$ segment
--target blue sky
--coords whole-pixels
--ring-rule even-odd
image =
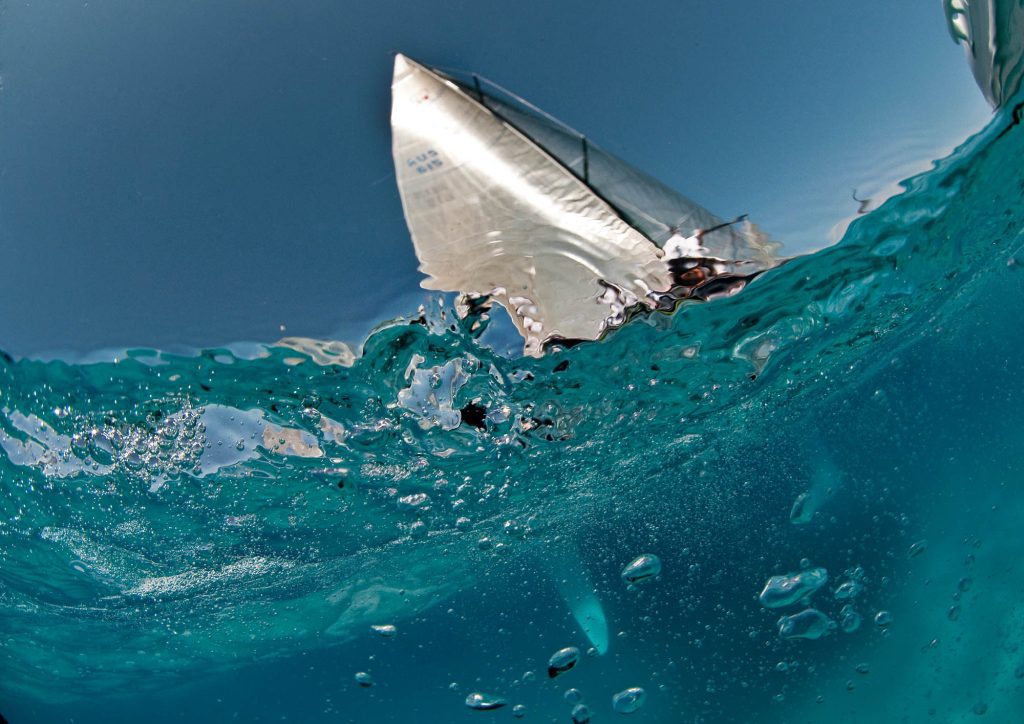
[[[0,35],[0,295],[0,348],[18,354],[133,346],[214,345],[240,340],[271,341],[285,333],[359,340],[375,322],[415,307],[423,292],[392,176],[388,122],[391,54],[397,49],[427,63],[475,71],[521,95],[722,216],[746,213],[794,253],[827,244],[834,225],[855,210],[851,188],[868,197],[977,130],[990,115],[957,46],[948,38],[939,1],[866,0],[856,3],[653,0],[648,2],[385,0],[362,2],[216,0],[59,2],[34,0],[6,5]]]

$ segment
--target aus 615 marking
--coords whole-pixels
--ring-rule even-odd
[[[422,174],[443,166],[443,161],[441,160],[437,151],[433,149],[428,150],[412,158],[407,159],[407,166],[416,169],[417,173]]]

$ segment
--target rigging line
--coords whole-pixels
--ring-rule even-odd
[[[583,156],[583,165],[584,181],[589,187],[589,149],[587,137],[581,135],[581,139]]]

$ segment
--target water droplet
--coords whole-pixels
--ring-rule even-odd
[[[641,687],[630,687],[614,695],[612,699],[613,708],[617,713],[628,714],[636,711],[644,705],[646,698],[646,692]]]
[[[554,678],[566,672],[575,667],[579,660],[580,652],[578,648],[574,647],[567,647],[557,651],[550,657],[548,665],[548,674],[550,678]]]
[[[477,710],[492,710],[501,708],[507,705],[507,701],[500,697],[480,692],[472,692],[466,698],[465,703],[467,707]]]
[[[578,704],[572,709],[571,716],[573,724],[589,724],[591,715],[587,706],[583,704]]]
[[[822,568],[814,568],[787,575],[773,576],[768,579],[759,597],[760,603],[767,608],[778,608],[791,605],[812,594],[828,582],[828,575],[826,569]]]
[[[634,585],[659,575],[661,571],[661,562],[657,555],[651,554],[643,554],[635,559],[622,570],[621,576],[623,581],[630,585]]]
[[[374,633],[384,638],[393,638],[397,632],[396,626],[391,624],[386,624],[384,625],[372,625],[371,628]]]
[[[823,612],[810,608],[790,616],[784,616],[778,620],[779,636],[784,639],[794,639],[798,638],[815,640],[827,635],[835,625]]]
[[[367,688],[371,687],[374,683],[372,678],[369,673],[365,672],[359,672],[355,674],[355,681],[360,687]]]

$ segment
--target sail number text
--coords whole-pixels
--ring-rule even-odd
[[[415,168],[417,173],[422,174],[426,173],[442,166],[443,162],[439,156],[438,152],[432,148],[414,157],[407,159],[407,166],[411,168]]]

